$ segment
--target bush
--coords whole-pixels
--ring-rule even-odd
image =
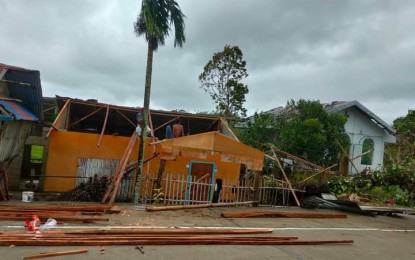
[[[368,195],[375,201],[383,203],[389,199],[394,200],[396,204],[404,206],[414,206],[414,196],[413,183],[408,175],[402,174],[401,167],[396,167],[395,171],[383,172],[376,172],[372,175],[360,174],[352,177],[350,176],[339,176],[329,181],[328,182],[329,191],[336,195],[349,195],[353,193]]]

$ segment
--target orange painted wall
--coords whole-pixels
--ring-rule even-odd
[[[103,137],[100,147],[97,147],[99,136],[98,134],[58,131],[52,131],[49,137],[49,148],[46,172],[46,177],[44,183],[44,191],[51,191],[60,192],[69,190],[75,188],[76,178],[67,178],[47,177],[50,176],[61,176],[76,177],[77,173],[77,166],[78,158],[120,159],[123,155],[128,144],[130,138],[126,137],[107,135]],[[217,165],[217,171],[214,178],[221,178],[229,184],[236,185],[239,179],[240,166],[238,163],[220,162],[220,155],[210,155],[205,159],[185,157],[178,157],[176,161],[167,161],[166,164],[164,174],[187,174],[188,168],[186,167],[190,160],[200,161],[213,162]],[[156,157],[143,166],[143,177],[146,175],[153,177],[157,176],[160,162],[160,158]],[[129,160],[136,160],[138,151],[139,139],[136,143]],[[146,149],[146,158],[150,157],[153,153],[153,148],[149,145]],[[144,192],[144,185],[142,185],[141,193]]]
[[[47,177],[50,176],[62,176],[75,177],[77,174],[77,168],[78,158],[89,158],[112,159],[121,159],[128,144],[130,138],[126,137],[107,135],[103,137],[100,147],[97,146],[99,135],[86,133],[59,131],[52,131],[49,137],[49,148],[46,172],[46,176],[44,184],[44,191],[66,191],[75,187],[76,178],[65,178]],[[131,155],[130,159],[137,158],[138,145],[139,141],[138,139]],[[148,149],[147,152],[151,153],[152,151]]]

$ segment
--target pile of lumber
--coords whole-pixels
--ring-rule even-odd
[[[148,229],[108,230],[89,230],[67,231],[48,231],[37,234],[22,232],[8,232],[0,233],[0,246],[94,246],[117,245],[308,245],[353,243],[353,240],[300,240],[295,236],[279,236],[263,233],[271,233],[273,230],[265,229],[234,229],[190,228],[182,229],[146,228]]]
[[[66,192],[58,196],[55,200],[62,201],[93,201],[100,202],[103,197],[105,192],[109,186],[111,182],[111,177],[103,175],[99,177],[95,175],[94,177],[90,177],[86,182],[81,183],[73,189]]]
[[[258,217],[256,218],[266,217],[289,218],[347,218],[347,214],[341,214],[321,213],[299,212],[276,211],[274,210],[270,211],[261,211],[258,210],[254,211],[241,211],[225,212],[221,214],[222,217],[227,218],[253,218]]]
[[[44,222],[50,218],[56,219],[58,223],[66,222],[77,223],[109,222],[108,218],[99,217],[104,214],[109,214],[120,213],[122,210],[110,205],[72,205],[68,206],[58,205],[46,205],[42,206],[24,205],[2,205],[0,209],[0,220],[23,220],[32,219],[32,215],[37,215],[42,222]]]

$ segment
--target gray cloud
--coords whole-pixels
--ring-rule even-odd
[[[186,17],[186,31],[187,41],[182,49],[173,48],[172,39],[155,53],[151,107],[165,109],[185,109],[189,111],[212,111],[215,106],[207,95],[199,87],[198,76],[214,53],[222,50],[225,44],[240,46],[247,62],[249,77],[245,80],[250,90],[246,104],[249,113],[268,109],[285,104],[287,100],[303,98],[330,102],[336,100],[358,100],[390,124],[396,117],[405,115],[408,109],[413,109],[415,77],[413,71],[415,64],[415,37],[413,31],[415,8],[413,1],[390,1],[382,0],[360,1],[303,0],[291,1],[263,0],[259,1],[247,0],[178,0]],[[58,95],[82,98],[95,98],[112,104],[142,106],[147,47],[143,38],[137,38],[133,31],[133,24],[140,9],[140,1],[127,0],[119,1],[78,0],[66,1],[39,0],[35,1],[7,0],[2,3],[2,14],[0,18],[0,62],[41,70],[44,95],[49,96]]]

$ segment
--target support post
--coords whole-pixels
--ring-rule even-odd
[[[164,170],[166,162],[166,160],[162,159],[160,161],[160,165],[158,173],[157,186],[157,188],[161,188],[161,183]]]
[[[260,192],[260,171],[255,171],[254,182],[254,199],[253,199],[255,202],[253,204],[254,207],[258,207],[259,206]]]

